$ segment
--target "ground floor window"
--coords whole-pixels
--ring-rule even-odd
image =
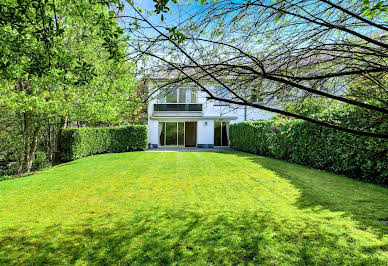
[[[219,122],[215,121],[214,126],[214,146],[228,146],[228,140],[227,123],[225,122]]]
[[[196,147],[196,126],[197,122],[159,122],[158,128],[159,138],[159,146],[177,146]]]

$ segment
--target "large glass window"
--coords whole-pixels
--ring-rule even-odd
[[[178,146],[184,146],[185,144],[185,123],[183,122],[178,122]]]
[[[214,125],[214,146],[221,146],[221,122],[215,122]]]
[[[191,95],[190,103],[197,103],[197,90],[195,89],[190,90],[192,91],[187,91],[191,94],[190,97]]]
[[[224,122],[222,122],[221,129],[221,142],[222,146],[228,146],[228,142],[227,129],[227,124]]]
[[[219,122],[215,121],[214,126],[214,146],[228,146],[228,140],[227,123],[225,122]]]
[[[166,123],[164,122],[159,122],[158,127],[159,138],[159,142],[161,146],[165,146],[166,145],[165,142],[166,138],[165,137],[166,128],[165,130]]]
[[[180,88],[178,89],[162,90],[159,92],[158,99],[158,103],[197,103],[197,91],[196,89],[188,88]]]
[[[179,91],[179,103],[186,103],[186,89],[184,88],[180,88]]]
[[[166,146],[173,145],[173,146],[177,146],[177,138],[178,140],[177,131],[177,123],[175,122],[166,122]]]
[[[184,146],[185,144],[185,123],[183,122],[159,122],[159,142],[160,146]]]
[[[177,90],[173,90],[169,91],[166,95],[166,102],[169,103],[177,103],[177,97],[178,95]]]

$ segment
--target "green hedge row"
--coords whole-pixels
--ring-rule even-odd
[[[330,171],[367,182],[384,185],[388,185],[388,157],[387,153],[388,141],[381,139],[357,136],[316,125],[308,122],[297,120],[269,120],[267,121],[245,122],[231,125],[229,130],[230,132],[230,145],[233,149],[276,158],[308,166],[313,168],[322,169]]]
[[[129,126],[106,128],[68,128],[63,130],[61,141],[61,161],[69,161],[90,155],[111,152],[126,152],[130,151],[143,150],[147,149],[148,135],[147,126],[141,125],[132,125],[134,126]]]

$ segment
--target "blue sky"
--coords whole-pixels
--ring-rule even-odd
[[[148,16],[148,18],[153,24],[166,25],[175,25],[182,21],[180,20],[188,17],[188,15],[199,10],[202,7],[194,0],[183,0],[175,4],[171,1],[169,1],[168,5],[170,8],[169,12],[163,14],[164,18],[164,22],[161,22],[161,14],[157,15],[156,14]],[[146,11],[152,12],[155,8],[155,3],[151,0],[135,0],[135,5]],[[126,2],[126,9],[125,13],[133,15],[134,13],[130,5]]]

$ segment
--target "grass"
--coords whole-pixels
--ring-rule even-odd
[[[128,264],[132,265],[155,264],[241,264],[302,265],[348,264],[359,265],[388,265],[388,228],[386,224],[388,213],[388,189],[282,161],[239,152],[212,153],[134,152],[130,153],[97,155],[64,164],[31,176],[0,182],[0,264],[78,264]]]

